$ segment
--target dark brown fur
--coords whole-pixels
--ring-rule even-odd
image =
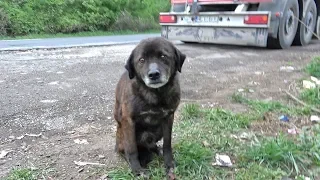
[[[174,161],[172,153],[171,139],[172,135],[172,127],[174,119],[174,114],[180,102],[180,86],[177,72],[180,72],[186,56],[179,51],[172,43],[162,38],[150,38],[142,41],[132,52],[127,62],[125,67],[127,71],[123,73],[117,85],[116,92],[116,98],[114,110],[114,117],[117,122],[116,149],[119,153],[124,154],[126,159],[130,166],[133,172],[139,174],[143,172],[143,168],[151,161],[153,152],[160,152],[156,143],[163,138],[163,154],[167,174],[172,177],[172,171],[174,167]],[[159,63],[159,67],[166,73],[169,80],[166,84],[158,88],[150,88],[144,83],[143,78],[148,69],[148,65],[152,62]],[[141,58],[145,60],[144,65],[138,64]]]

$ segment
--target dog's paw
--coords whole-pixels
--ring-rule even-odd
[[[148,179],[149,177],[149,176],[146,169],[138,169],[140,170],[135,170],[134,173],[135,175],[144,179]]]
[[[177,179],[174,173],[174,168],[170,168],[168,172],[167,173],[167,179],[170,180],[177,180]]]

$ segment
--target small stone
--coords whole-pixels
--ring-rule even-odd
[[[103,155],[98,155],[99,159],[104,159],[106,157]]]
[[[211,145],[206,141],[201,142],[203,143],[204,147],[209,147]]]
[[[110,116],[108,116],[107,119],[110,120],[113,118]]]
[[[15,136],[9,136],[9,139],[15,139]]]
[[[264,73],[265,72],[257,71],[254,73],[257,75],[263,75]]]

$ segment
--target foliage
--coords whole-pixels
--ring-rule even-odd
[[[156,2],[152,0],[114,0],[110,1],[104,0],[47,0],[43,1],[35,0],[2,0],[0,3],[0,35],[8,35],[15,36],[32,34],[51,33],[49,34],[62,33],[72,33],[86,31],[96,31],[101,30],[103,31],[110,30],[117,21],[116,27],[131,25],[129,27],[140,27],[133,29],[116,28],[114,29],[127,30],[133,30],[140,31],[149,30],[156,27],[158,15],[160,11],[167,11],[169,7],[169,0],[160,0]],[[123,23],[124,15],[129,19],[124,22]]]

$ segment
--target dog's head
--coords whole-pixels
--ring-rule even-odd
[[[132,52],[126,63],[125,68],[127,69],[130,79],[136,77],[144,82],[147,87],[154,88],[158,88],[164,86],[169,80],[178,71],[181,73],[182,66],[186,58],[186,55],[182,53],[170,42],[163,38],[150,38],[144,40],[140,42]]]

